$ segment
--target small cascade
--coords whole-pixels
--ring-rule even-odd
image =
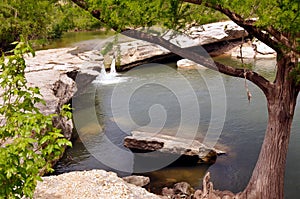
[[[112,61],[110,68],[110,72],[108,73],[107,73],[104,65],[101,69],[101,72],[99,76],[94,81],[94,83],[107,84],[113,84],[121,82],[126,81],[127,78],[125,77],[118,77],[119,75],[116,71],[116,62],[115,57]]]
[[[115,76],[117,75],[116,68],[116,62],[115,58],[113,58],[110,68],[110,75]]]
[[[106,77],[107,75],[106,70],[104,64],[103,67],[102,66],[100,76],[102,77]]]

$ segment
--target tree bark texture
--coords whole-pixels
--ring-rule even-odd
[[[298,93],[297,87],[289,74],[295,64],[291,55],[278,55],[278,68],[276,80],[273,85],[269,88],[269,92],[266,94],[268,110],[268,123],[264,140],[259,157],[251,178],[245,190],[239,194],[238,198],[257,199],[284,199],[284,179],[286,160],[290,135],[292,122]]]

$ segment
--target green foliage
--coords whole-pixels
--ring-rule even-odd
[[[52,118],[59,115],[43,115],[36,106],[46,104],[41,98],[39,88],[35,87],[29,87],[25,78],[25,63],[23,55],[30,52],[34,55],[34,52],[28,44],[24,42],[15,43],[16,47],[12,52],[11,56],[2,56],[0,60],[0,68],[1,72],[0,77],[1,96],[2,100],[0,108],[0,198],[22,198],[23,196],[32,197],[36,186],[37,180],[41,180],[40,174],[47,172],[52,171],[51,162],[61,156],[66,145],[71,146],[71,143],[64,138],[59,129],[53,127],[52,122]],[[61,117],[70,116],[69,107],[62,107],[65,109],[62,113]]]
[[[52,1],[44,0],[37,0],[39,1],[31,0],[2,0],[0,3],[0,48],[5,50],[13,48],[12,42],[20,39],[20,35],[30,40],[34,40],[35,43],[49,39],[53,39],[60,38],[64,31],[75,30],[85,30],[98,29],[101,27],[100,22],[91,16],[90,14],[74,5],[68,0],[50,0]]]
[[[279,31],[285,32],[289,32],[295,34],[300,32],[300,1],[298,0],[238,0],[230,0],[232,1],[224,0],[219,0],[214,2],[222,5],[239,14],[245,18],[249,18],[258,17],[257,24],[262,27],[272,26]],[[206,2],[211,2],[210,0]]]
[[[56,6],[59,7],[59,8],[60,13],[56,13],[57,23],[60,28],[62,31],[79,30],[91,30],[98,29],[101,27],[101,23],[96,19],[93,17],[86,11],[80,8],[76,5],[67,0],[62,3]]]
[[[277,33],[282,34],[289,39],[291,43],[296,43],[296,49],[300,50],[299,44],[300,30],[300,0],[229,0],[206,0],[205,2],[213,4],[217,4],[221,5],[225,8],[227,8],[231,11],[236,13],[240,15],[245,19],[252,18],[257,18],[256,25],[257,26],[263,29],[267,29],[269,26],[275,29]],[[284,46],[281,47],[285,48]]]
[[[290,74],[290,78],[292,78],[295,82],[295,83],[298,87],[300,84],[300,63],[298,63],[297,67],[293,68],[293,69]]]
[[[15,0],[4,0],[0,2],[0,18],[1,22],[0,27],[0,37],[1,47],[7,48],[11,42],[15,41],[20,39],[20,35],[23,35],[25,38],[32,39],[47,37],[48,33],[52,31],[53,27],[54,16],[51,15],[54,13],[54,0],[50,1],[44,0],[34,1],[36,0],[21,0],[23,1]]]
[[[101,14],[100,16],[101,20],[109,27],[112,27],[116,29],[121,30],[127,27],[133,27],[131,28],[142,27],[150,27],[155,25],[159,25],[164,26],[171,29],[179,29],[183,28],[187,24],[195,21],[199,24],[203,24],[209,22],[225,19],[224,15],[211,10],[200,6],[183,3],[179,0],[146,0],[142,2],[139,0],[107,0],[103,1],[91,0],[85,0],[89,6],[88,8],[90,12],[94,10],[99,10]]]

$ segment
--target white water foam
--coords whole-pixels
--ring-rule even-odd
[[[108,74],[106,71],[105,67],[103,67],[101,68],[101,72],[99,76],[93,81],[93,83],[98,84],[106,85],[111,84],[116,84],[122,82],[124,82],[128,79],[125,77],[120,77],[120,73],[119,75],[116,71],[116,64],[115,57],[112,61],[110,68],[110,72]]]

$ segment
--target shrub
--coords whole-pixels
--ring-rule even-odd
[[[64,138],[59,129],[53,127],[52,118],[58,115],[43,115],[37,107],[38,104],[45,104],[40,93],[39,88],[29,87],[25,78],[25,61],[23,55],[30,52],[34,55],[34,53],[30,46],[25,42],[14,43],[15,49],[10,52],[11,56],[6,56],[2,55],[0,59],[0,91],[2,101],[0,105],[0,198],[22,198],[23,196],[32,197],[38,180],[41,180],[41,173],[53,171],[51,163],[61,156],[66,145],[71,146],[71,143]],[[63,111],[61,116],[70,116],[70,113]]]

